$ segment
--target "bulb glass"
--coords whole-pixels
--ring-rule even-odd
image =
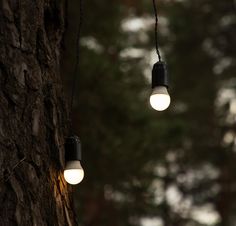
[[[162,111],[168,108],[170,104],[170,97],[168,93],[167,88],[163,86],[159,86],[154,88],[152,93],[150,97],[150,103],[153,109],[157,110],[158,111]]]
[[[66,181],[70,184],[74,185],[79,183],[83,180],[84,176],[84,171],[80,163],[80,161],[70,161],[66,163],[66,166],[64,172],[64,177]]]

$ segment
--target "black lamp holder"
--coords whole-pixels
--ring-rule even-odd
[[[168,77],[167,73],[166,64],[164,62],[160,61],[158,61],[158,62],[154,64],[152,71],[152,89],[158,86],[166,86],[164,87],[168,88]]]
[[[66,137],[65,148],[65,158],[66,162],[69,161],[81,161],[82,157],[81,147],[81,143],[78,137],[76,136],[71,136],[67,138]]]

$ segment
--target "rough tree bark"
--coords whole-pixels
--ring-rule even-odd
[[[28,226],[32,225],[36,226],[53,225],[61,226],[76,225],[75,218],[72,207],[69,189],[62,176],[62,170],[64,162],[64,153],[63,146],[67,120],[67,113],[62,94],[62,87],[59,72],[61,43],[64,29],[65,5],[64,0],[0,0],[0,204],[0,226]]]

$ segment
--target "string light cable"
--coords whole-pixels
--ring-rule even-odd
[[[70,110],[70,114],[72,117],[72,112],[74,100],[75,93],[77,81],[78,74],[79,70],[80,60],[80,41],[82,28],[83,22],[83,1],[81,0],[79,0],[79,22],[76,39],[76,56],[74,68],[73,73],[72,86],[71,97]]]
[[[157,11],[156,1],[154,0],[153,1],[153,6],[155,18],[155,41],[156,51],[158,58],[159,62],[161,62],[162,58],[161,60],[161,55],[159,50],[158,39],[158,31],[157,33],[158,25],[158,21],[159,23]]]

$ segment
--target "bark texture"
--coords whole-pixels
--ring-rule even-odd
[[[76,225],[68,187],[63,178],[62,172],[64,161],[64,149],[63,145],[67,121],[66,107],[62,95],[62,87],[59,72],[61,43],[65,24],[65,0],[0,0],[0,204],[0,226],[42,226],[46,225],[51,226],[55,225],[59,226]]]

